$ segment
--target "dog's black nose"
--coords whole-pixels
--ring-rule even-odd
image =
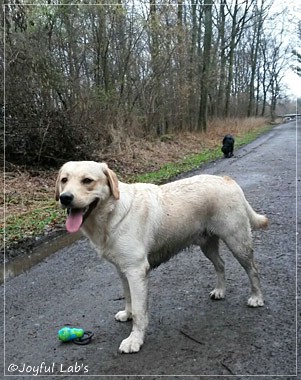
[[[73,194],[69,192],[64,192],[66,193],[61,194],[59,198],[60,198],[60,200],[61,204],[65,206],[69,206],[73,200],[74,198]]]

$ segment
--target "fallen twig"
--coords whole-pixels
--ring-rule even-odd
[[[223,361],[219,362],[223,365],[222,366],[228,370],[230,374],[235,375],[235,374]]]
[[[201,345],[204,345],[204,343],[200,341],[195,338],[190,336],[190,335],[186,333],[182,330],[180,330],[180,333],[184,335],[186,337],[197,343]]]
[[[126,298],[124,296],[120,296],[122,297],[114,298],[113,301],[125,300],[124,299]]]

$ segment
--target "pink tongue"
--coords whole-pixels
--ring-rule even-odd
[[[70,212],[67,218],[66,223],[66,228],[69,233],[73,233],[78,231],[80,229],[83,219],[83,211],[81,210],[70,210]]]

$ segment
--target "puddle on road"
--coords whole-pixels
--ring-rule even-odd
[[[69,234],[65,233],[50,240],[33,249],[31,253],[27,255],[23,255],[14,259],[7,263],[0,266],[0,283],[2,284],[4,281],[4,274],[6,280],[10,278],[14,277],[28,270],[48,257],[52,254],[61,249],[72,244],[84,236],[79,232],[74,234]]]

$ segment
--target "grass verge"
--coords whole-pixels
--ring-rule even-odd
[[[5,244],[7,248],[22,241],[41,235],[56,229],[56,227],[64,222],[65,218],[65,212],[57,207],[57,202],[50,200],[41,203],[36,209],[17,215],[10,216],[6,219],[5,226],[1,224],[0,230],[0,234],[4,234],[5,238]]]
[[[169,163],[164,165],[159,170],[152,172],[140,174],[134,176],[129,180],[132,182],[150,182],[155,184],[159,184],[179,174],[187,172],[191,170],[196,169],[200,167],[200,165],[204,164],[221,157],[221,147],[220,146],[209,149],[204,149],[201,153],[197,154],[193,154],[186,157],[182,160],[178,162]],[[257,130],[250,131],[240,137],[237,137],[235,143],[235,149],[239,148],[253,141],[260,135],[266,132],[272,128],[272,126],[266,126]]]

